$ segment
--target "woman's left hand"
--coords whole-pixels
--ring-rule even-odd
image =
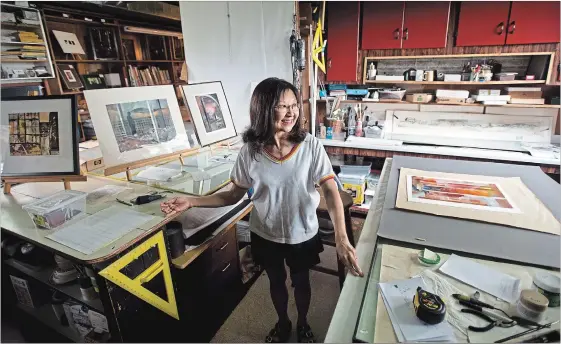
[[[348,239],[343,240],[337,240],[336,245],[336,250],[339,257],[343,263],[349,270],[352,274],[356,276],[363,277],[364,275],[358,264],[358,260],[356,254],[355,248],[351,245]]]

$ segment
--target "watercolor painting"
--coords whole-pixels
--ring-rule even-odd
[[[490,183],[427,177],[411,175],[407,177],[408,201],[422,203],[482,210],[500,212],[519,213],[519,210],[503,191],[499,184],[494,183]]]
[[[217,130],[224,129],[226,126],[221,108],[219,103],[217,93],[212,94],[195,96],[200,113],[201,113],[206,132],[209,133]]]
[[[9,114],[9,134],[10,156],[40,156],[59,155],[59,143],[58,116],[58,112],[42,112],[40,113],[17,113]]]

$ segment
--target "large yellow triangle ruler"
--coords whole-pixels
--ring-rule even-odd
[[[312,58],[313,60],[325,75],[326,72],[325,65],[325,54],[324,50],[326,45],[323,39],[322,30],[322,23],[320,18],[314,36],[312,48]],[[319,56],[321,53],[321,61]]]
[[[171,316],[179,320],[178,312],[167,254],[164,240],[163,231],[161,231],[153,236],[101,271],[100,275],[141,299]],[[133,260],[137,259],[154,246],[155,244],[158,250],[159,260],[152,265],[133,279],[130,278],[120,272],[124,267],[130,264]],[[142,283],[147,283],[161,272],[163,273],[165,287],[168,299],[167,301],[143,287]]]

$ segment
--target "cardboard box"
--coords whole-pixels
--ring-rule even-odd
[[[509,103],[514,104],[521,104],[540,105],[545,104],[545,99],[543,98],[530,99],[528,98],[511,98],[509,102]]]
[[[500,89],[479,89],[477,95],[484,96],[491,96],[500,95],[501,91]]]
[[[436,97],[439,98],[456,98],[460,99],[462,98],[464,99],[469,97],[469,91],[465,90],[452,90],[438,89],[436,92]]]
[[[406,100],[407,102],[416,103],[428,103],[433,100],[433,96],[432,94],[422,93],[416,93],[412,94],[406,95]]]
[[[511,98],[523,99],[538,99],[542,98],[542,92],[541,88],[537,87],[508,87],[510,88],[506,88],[506,90],[507,94],[511,96]]]
[[[436,103],[441,104],[466,104],[467,102],[467,98],[446,98],[442,97],[436,99]]]
[[[461,74],[445,74],[444,77],[444,81],[453,82],[460,82],[461,80]]]
[[[102,158],[98,158],[90,160],[89,160],[84,163],[83,164],[88,172],[103,168],[105,167],[103,158],[101,157]]]

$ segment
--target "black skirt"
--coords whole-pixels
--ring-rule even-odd
[[[296,273],[303,270],[308,269],[319,263],[320,259],[319,253],[323,252],[324,248],[318,233],[312,238],[304,242],[297,244],[291,244],[277,243],[263,238],[251,231],[251,245],[253,258],[256,264],[261,265],[263,268],[283,266],[285,260],[292,273]]]

